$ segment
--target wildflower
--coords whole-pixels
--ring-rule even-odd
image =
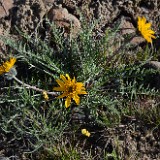
[[[81,132],[82,134],[88,137],[90,137],[90,135],[91,135],[89,131],[85,129],[82,129]]]
[[[67,73],[66,76],[62,75],[60,75],[60,79],[57,79],[56,81],[59,85],[59,87],[54,87],[53,90],[58,91],[64,92],[61,94],[63,95],[61,95],[56,98],[61,98],[66,97],[65,104],[65,105],[67,109],[70,105],[71,101],[72,98],[74,100],[77,105],[79,105],[80,101],[80,97],[77,95],[82,94],[87,94],[87,92],[85,90],[84,84],[80,82],[76,82],[75,76],[71,81],[71,78],[70,77]]]
[[[151,23],[146,23],[146,18],[144,17],[140,18],[142,17],[138,17],[138,29],[143,37],[144,37],[144,40],[145,38],[147,42],[152,43],[152,38],[155,38],[153,39],[157,38],[153,35],[156,33],[152,30],[151,29]]]
[[[0,75],[2,75],[2,74],[10,71],[10,70],[14,65],[16,61],[16,58],[13,57],[11,58],[7,61],[5,62],[1,65],[0,66]]]
[[[42,93],[43,95],[43,97],[47,102],[49,99],[48,95],[46,91],[43,91]]]

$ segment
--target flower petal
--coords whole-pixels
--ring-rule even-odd
[[[65,91],[65,88],[63,87],[54,87],[53,90],[58,91]]]
[[[76,104],[79,105],[80,101],[80,98],[77,94],[72,97]]]
[[[67,73],[66,76],[69,82],[71,82],[71,79],[69,75]]]
[[[75,84],[76,83],[77,85],[76,81],[75,76],[72,80],[72,83]]]
[[[65,82],[63,83],[67,83],[67,81],[68,81],[64,75],[60,75],[60,78]]]
[[[60,87],[64,86],[64,82],[58,79],[55,81],[58,83]]]
[[[68,93],[67,95],[65,91],[63,94],[58,96],[57,98],[62,98],[68,96]]]
[[[78,94],[89,94],[85,91],[79,91]]]
[[[72,97],[68,96],[65,101],[65,105],[67,109],[70,105],[71,103],[71,98]]]

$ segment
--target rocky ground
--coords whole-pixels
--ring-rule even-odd
[[[136,26],[137,17],[142,15],[146,17],[148,21],[152,22],[153,28],[158,35],[160,31],[159,27],[160,11],[159,13],[160,8],[160,4],[158,1],[150,0],[118,0],[120,1],[112,0],[103,0],[99,1],[91,0],[76,0],[78,1],[72,0],[20,0],[22,1],[16,0],[0,0],[0,20],[1,18],[0,24],[1,34],[7,33],[14,34],[16,25],[21,31],[28,32],[33,32],[38,25],[44,20],[44,17],[48,17],[52,23],[54,20],[58,25],[67,27],[68,23],[75,23],[75,30],[81,25],[80,18],[82,13],[87,21],[89,21],[96,19],[98,20],[97,29],[100,33],[105,31],[106,27],[113,27],[116,23],[120,24],[121,28],[123,28],[122,33],[123,34],[130,32],[133,32]],[[141,41],[139,38],[137,41],[140,43]],[[125,28],[129,28],[129,30],[124,30]]]
[[[15,27],[22,31],[26,33],[31,34],[36,31],[36,28],[40,27],[45,37],[45,31],[48,30],[44,22],[46,17],[48,18],[50,22],[54,22],[59,26],[65,28],[66,34],[68,34],[70,24],[73,23],[74,27],[72,31],[72,35],[75,36],[81,28],[81,14],[83,14],[86,21],[98,20],[98,23],[96,29],[97,34],[99,35],[103,34],[106,28],[111,27],[109,28],[115,27],[118,23],[122,29],[120,34],[123,35],[129,33],[136,32],[136,25],[137,17],[142,15],[146,17],[148,21],[152,22],[153,28],[156,32],[157,35],[160,34],[160,2],[157,0],[0,0],[0,35],[7,35],[16,37],[17,33]],[[145,126],[145,124],[141,124],[131,117],[124,117],[124,124],[116,128],[107,130],[103,130],[102,136],[97,141],[98,133],[93,138],[91,143],[96,143],[96,150],[108,150],[108,152],[112,152],[113,148],[115,149],[120,148],[123,159],[128,159],[131,154],[133,154],[133,159],[136,157],[141,157],[141,159],[148,160],[154,159],[156,160],[160,159],[160,130],[148,130],[148,126]],[[135,47],[137,47],[144,43],[144,39],[140,37],[137,37],[131,41]],[[2,152],[6,156],[0,157],[0,160],[6,160],[9,153],[3,150],[6,150],[2,144],[6,144],[4,143],[0,143],[0,156]],[[0,46],[0,56],[3,57],[5,52],[7,55],[5,47],[1,41]],[[153,62],[147,65],[159,70],[160,68],[160,62]],[[160,75],[157,75],[157,79],[156,83],[158,88],[160,83]],[[158,38],[154,42],[156,45],[158,51],[159,48],[159,40]],[[145,102],[146,103],[152,106],[153,101]],[[121,142],[118,146],[116,143],[116,138]],[[0,140],[1,142],[4,140]]]

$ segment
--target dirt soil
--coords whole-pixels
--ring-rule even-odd
[[[127,28],[132,28],[129,32],[135,32],[136,28],[136,22],[138,16],[145,16],[148,21],[152,22],[153,28],[155,30],[156,34],[160,34],[160,29],[159,25],[160,17],[160,2],[157,0],[0,0],[0,35],[5,35],[16,36],[17,34],[15,27],[24,32],[30,34],[36,30],[36,28],[40,27],[44,30],[46,29],[43,22],[46,17],[49,18],[50,22],[55,22],[58,26],[66,28],[66,34],[71,23],[74,23],[73,35],[77,34],[81,27],[81,15],[83,15],[86,21],[98,20],[97,31],[99,34],[104,33],[105,29],[109,27],[113,27],[118,24],[120,24],[120,28],[124,29]],[[131,117],[124,117],[124,122],[118,127],[113,129],[109,129],[103,130],[103,135],[101,132],[101,137],[99,133],[92,138],[90,143],[96,145],[96,150],[107,150],[107,152],[112,153],[113,149],[121,151],[122,149],[121,156],[124,159],[128,159],[129,155],[133,154],[133,159],[137,156],[144,160],[156,160],[160,159],[160,131],[156,130],[150,130],[146,124],[141,124]],[[0,46],[0,55],[2,58],[5,51],[6,53],[5,47],[1,41]],[[139,45],[145,41],[139,37],[133,41],[133,44]],[[2,150],[6,150],[2,144],[5,144],[4,140],[0,140],[0,156]],[[11,156],[9,151],[2,153],[6,156],[0,159],[7,160],[7,157]],[[159,39],[157,39],[153,42],[158,45]],[[120,143],[118,146],[116,143],[116,137]],[[120,34],[126,34],[125,30]]]

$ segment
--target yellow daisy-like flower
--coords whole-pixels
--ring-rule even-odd
[[[67,76],[61,75],[60,74],[60,79],[57,79],[56,81],[59,85],[59,87],[54,87],[53,90],[62,92],[64,93],[56,98],[61,98],[66,97],[65,104],[66,108],[68,108],[69,107],[71,103],[71,99],[73,99],[78,106],[80,102],[80,97],[77,95],[82,94],[87,94],[87,92],[85,90],[84,84],[80,82],[76,82],[75,76],[72,80],[68,74],[65,75]]]
[[[86,129],[82,129],[81,132],[82,134],[88,137],[90,137],[91,133],[87,130]]]
[[[16,58],[13,57],[11,58],[7,61],[5,62],[1,65],[0,66],[0,75],[2,75],[2,74],[10,71],[10,70],[14,65],[16,61]]]
[[[43,95],[43,97],[47,102],[49,99],[48,95],[46,91],[43,91],[42,93]]]
[[[144,17],[140,18],[142,17],[138,17],[138,23],[137,21],[138,25],[138,30],[139,30],[141,34],[147,42],[152,43],[152,38],[154,39],[157,38],[153,35],[156,33],[152,30],[151,29],[151,23],[146,23],[146,18]]]

